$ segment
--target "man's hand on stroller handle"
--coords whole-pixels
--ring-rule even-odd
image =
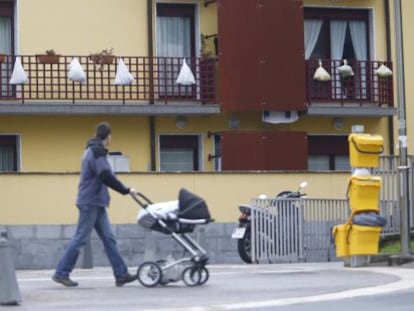
[[[137,193],[136,189],[134,188],[130,188],[129,193],[129,194],[136,195]]]

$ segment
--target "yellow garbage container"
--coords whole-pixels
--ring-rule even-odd
[[[332,231],[332,235],[335,241],[336,257],[349,257],[350,255],[348,237],[350,226],[349,224],[341,224],[333,227]]]
[[[349,252],[351,256],[360,255],[373,255],[378,254],[379,248],[379,243],[380,233],[382,229],[381,227],[367,226],[362,226],[353,224],[349,230],[349,239],[348,237],[349,245]]]
[[[352,176],[349,182],[348,187],[347,195],[349,200],[349,205],[352,212],[369,211],[374,211],[379,212],[379,202],[381,185],[382,181],[381,177],[377,176],[370,176]]]
[[[379,160],[379,156],[383,151],[383,139],[381,135],[359,134],[353,133],[348,136],[349,147],[350,163],[350,167],[377,167]]]

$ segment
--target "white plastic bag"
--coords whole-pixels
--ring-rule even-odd
[[[186,85],[191,85],[196,83],[194,76],[191,70],[184,59],[183,58],[183,63],[176,81],[177,84]]]
[[[381,65],[381,66],[376,69],[376,74],[380,77],[387,77],[392,76],[392,71],[386,65],[382,64]]]
[[[337,69],[341,77],[344,78],[352,76],[354,76],[354,73],[351,66],[349,65],[346,59],[343,60],[343,65],[338,67]]]
[[[134,81],[134,77],[132,75],[129,71],[127,67],[122,59],[119,59],[117,69],[116,76],[114,82],[115,85],[129,85]]]
[[[28,78],[25,72],[21,63],[20,57],[16,57],[16,58],[13,70],[10,81],[8,82],[11,84],[23,84],[27,82],[28,80]]]
[[[77,57],[73,58],[70,64],[70,67],[68,75],[69,80],[76,82],[82,83],[86,82],[86,74],[83,69]]]
[[[313,79],[319,81],[327,81],[331,80],[331,76],[329,74],[322,66],[322,63],[319,59],[319,66],[315,71],[314,76],[313,74]]]

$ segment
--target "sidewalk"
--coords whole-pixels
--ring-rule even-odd
[[[216,310],[225,309],[238,310],[253,309],[259,303],[282,305],[318,300],[325,301],[367,295],[374,295],[391,291],[414,288],[414,264],[412,263],[399,267],[387,267],[383,266],[352,268],[345,268],[341,262],[332,263],[313,263],[258,265],[209,265],[210,278],[204,286],[188,287],[181,281],[151,288],[145,288],[138,282],[131,283],[119,288],[115,286],[111,270],[108,268],[78,269],[70,276],[81,284],[77,288],[66,288],[52,281],[53,270],[16,271],[22,298],[21,306],[13,307],[18,310],[123,310],[156,310],[171,311]]]

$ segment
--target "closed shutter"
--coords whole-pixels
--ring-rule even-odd
[[[259,77],[258,56],[257,52],[259,39],[257,35],[256,15],[257,5],[256,0],[225,0],[218,2],[218,40],[219,52],[220,84],[222,103],[223,109],[234,110],[256,110],[260,105],[260,98],[258,95],[258,84],[254,81]]]
[[[222,170],[307,170],[307,140],[306,132],[280,132],[258,131],[250,131],[248,132],[225,132],[221,133],[221,150]]]
[[[303,17],[303,4],[301,0],[218,0],[218,6],[219,44],[220,84],[222,102],[224,110],[249,110],[253,111],[270,110],[292,110],[301,111],[305,110],[305,75]]]

